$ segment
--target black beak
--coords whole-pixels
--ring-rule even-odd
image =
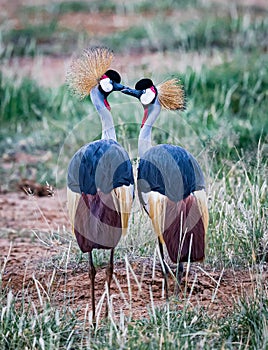
[[[117,83],[113,81],[113,91],[120,91],[125,88],[125,86],[119,83]]]
[[[125,88],[121,90],[122,93],[135,97],[139,99],[141,96],[143,92],[144,91],[140,90],[132,89],[128,87],[123,87]]]

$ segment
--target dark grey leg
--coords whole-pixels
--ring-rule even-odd
[[[182,262],[180,262],[177,264],[176,275],[176,281],[174,293],[175,293],[177,296],[180,289],[181,291],[181,286],[180,286],[183,275],[183,271],[184,267]]]
[[[96,323],[95,310],[95,281],[96,271],[93,262],[92,251],[91,251],[88,253],[89,257],[89,277],[91,281],[91,294],[92,312],[92,321],[95,328]]]
[[[164,259],[164,256],[163,245],[158,237],[158,240],[160,252],[161,257],[163,265],[162,270],[163,275],[164,279],[164,284],[165,290],[166,298],[167,302],[169,298],[168,293],[168,271],[169,273],[168,267]]]
[[[107,266],[106,273],[106,280],[108,288],[108,298],[110,295],[110,286],[113,274],[113,270],[114,264],[113,265],[114,253],[114,249],[115,248],[111,249],[109,265]],[[108,315],[108,301],[107,299],[106,312],[106,318]]]

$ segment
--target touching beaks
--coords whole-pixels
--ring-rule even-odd
[[[132,89],[128,87],[123,87],[125,88],[121,90],[122,93],[135,97],[139,99],[143,93],[143,90],[140,90]]]
[[[122,91],[125,87],[125,86],[119,83],[116,83],[114,80],[113,82],[113,91]]]

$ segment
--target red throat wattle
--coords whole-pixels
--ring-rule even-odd
[[[141,129],[143,127],[148,117],[148,108],[145,108],[144,111],[144,116],[142,120]]]
[[[107,100],[108,99],[104,99],[104,103],[106,107],[110,112],[111,108]]]

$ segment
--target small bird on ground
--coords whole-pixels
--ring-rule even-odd
[[[141,126],[138,143],[138,152],[140,159],[138,169],[137,186],[140,202],[151,219],[154,230],[157,234],[162,262],[162,267],[165,284],[166,299],[168,299],[168,266],[164,259],[163,243],[165,243],[170,259],[178,265],[177,281],[179,285],[183,270],[183,262],[189,261],[193,262],[202,261],[205,256],[205,237],[208,226],[208,212],[204,176],[196,159],[186,150],[179,146],[168,144],[162,144],[152,147],[152,127],[159,115],[162,107],[168,110],[185,110],[185,98],[183,88],[178,79],[171,79],[157,86],[149,79],[145,78],[136,83],[135,89],[127,88],[121,90],[122,93],[133,96],[139,99],[144,108],[144,115]]]
[[[73,59],[67,73],[67,84],[71,90],[82,98],[89,96],[99,115],[102,125],[102,139],[86,144],[76,152],[69,163],[67,181],[67,203],[69,215],[78,245],[83,253],[88,253],[89,259],[89,275],[91,282],[92,317],[94,326],[96,321],[95,300],[95,279],[96,271],[94,266],[92,253],[93,249],[111,249],[110,260],[106,272],[106,279],[109,294],[113,271],[113,262],[114,250],[122,235],[126,232],[134,195],[134,180],[131,162],[125,149],[117,142],[115,130],[110,106],[107,99],[112,92],[121,90],[125,87],[120,83],[121,79],[119,73],[109,68],[113,58],[113,52],[105,47],[86,48],[81,55]],[[107,303],[106,316],[108,312],[108,301]]]

